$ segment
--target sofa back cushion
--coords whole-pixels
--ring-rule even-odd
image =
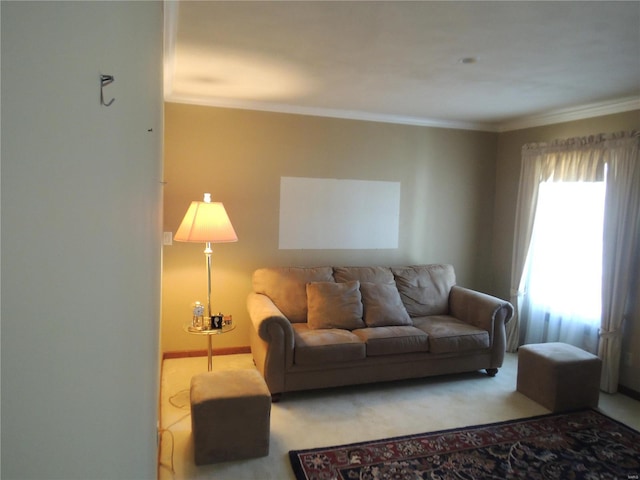
[[[375,266],[364,266],[362,267],[334,267],[334,277],[336,282],[346,282],[356,280],[362,283],[395,284],[394,275],[389,267]]]
[[[356,280],[348,282],[337,283],[333,282],[318,282],[308,283],[306,287],[307,294],[308,312],[307,324],[310,329],[336,329],[353,330],[366,327],[363,318],[363,307],[361,299],[360,282]]]
[[[329,267],[274,267],[272,268],[262,268],[255,271],[252,278],[254,292],[267,295],[287,318],[293,323],[307,322],[307,299],[306,284],[313,282],[333,282],[333,269]]]
[[[395,267],[391,268],[394,275],[396,284],[404,305],[411,317],[434,315],[445,315],[449,313],[448,303],[450,290],[456,283],[454,268],[450,265],[434,264],[404,267]]]

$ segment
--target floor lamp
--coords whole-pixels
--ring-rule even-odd
[[[206,257],[207,277],[207,314],[210,322],[212,317],[211,302],[211,265],[212,243],[219,243],[236,242],[238,238],[222,203],[218,202],[212,202],[210,193],[204,193],[204,201],[192,201],[174,237],[176,241],[206,244],[204,252]]]

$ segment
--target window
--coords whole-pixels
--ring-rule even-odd
[[[525,267],[525,298],[523,316],[525,343],[560,341],[571,343],[593,352],[597,350],[597,334],[601,321],[602,250],[605,188],[605,182],[541,182],[531,243]]]

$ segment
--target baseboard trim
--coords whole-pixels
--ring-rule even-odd
[[[179,351],[163,352],[163,360],[168,359],[185,358],[207,356],[208,354],[207,350],[192,350],[190,351]],[[242,346],[239,347],[213,348],[213,356],[225,355],[240,354],[252,353],[249,346]]]
[[[640,392],[634,390],[625,386],[619,384],[618,387],[618,391],[623,394],[627,396],[636,400],[640,401]]]

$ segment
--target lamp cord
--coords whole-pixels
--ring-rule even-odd
[[[171,429],[173,427],[191,415],[190,411],[166,427],[159,429],[159,454],[158,463],[159,467],[168,469],[171,473],[173,478],[175,478],[174,456],[175,444],[175,437]],[[170,464],[164,463],[160,458],[160,454],[162,451],[163,437],[165,433],[168,433],[171,439],[170,456]],[[171,405],[176,408],[182,410],[187,409],[186,405],[177,404],[174,399],[190,389],[184,389],[171,396],[168,400]]]

